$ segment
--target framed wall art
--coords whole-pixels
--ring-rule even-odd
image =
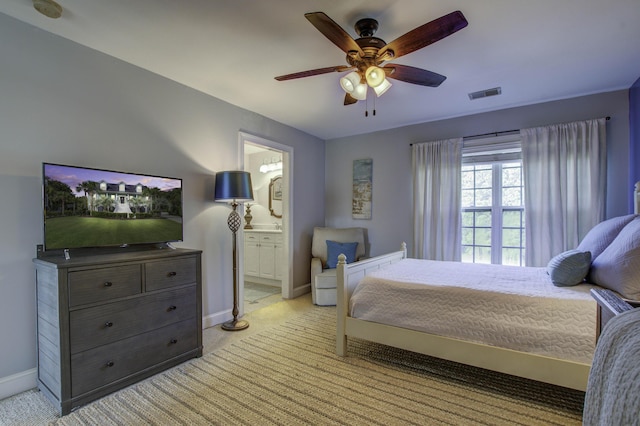
[[[352,215],[353,219],[371,219],[372,215],[372,159],[361,159],[353,161],[353,181],[352,186],[353,190],[352,205]]]

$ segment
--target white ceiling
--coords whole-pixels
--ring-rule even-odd
[[[628,88],[640,77],[640,0],[462,0],[458,1],[428,0],[263,0],[58,0],[64,11],[60,19],[46,18],[34,9],[30,0],[1,0],[0,12],[221,99],[325,139],[364,133],[418,123],[558,99]],[[378,19],[380,26],[376,36],[389,42],[418,26],[455,10],[461,10],[469,22],[468,27],[430,46],[392,61],[426,69],[448,76],[439,88],[424,87],[393,80],[393,87],[375,102],[376,116],[372,116],[374,93],[370,92],[368,98],[369,117],[365,117],[365,102],[343,107],[344,93],[337,83],[341,74],[335,73],[282,82],[274,80],[275,76],[312,69],[345,64],[345,55],[303,17],[306,12],[323,11],[355,38],[354,23],[363,16]],[[502,87],[502,95],[470,101],[467,93],[497,87]]]

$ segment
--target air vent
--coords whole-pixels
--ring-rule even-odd
[[[495,87],[497,88],[493,88],[475,92],[471,93],[468,94],[468,95],[471,101],[472,100],[493,96],[500,95],[501,93],[501,87]]]

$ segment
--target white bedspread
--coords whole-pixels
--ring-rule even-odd
[[[551,282],[545,268],[520,267],[406,259],[363,277],[350,299],[350,315],[355,318],[402,327],[489,345],[590,364],[595,346],[596,303],[589,293],[593,285],[583,284],[572,287],[555,287]]]

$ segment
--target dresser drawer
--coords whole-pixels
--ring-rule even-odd
[[[141,266],[139,265],[127,265],[79,271],[73,271],[68,273],[69,296],[69,306],[72,307],[90,303],[110,300],[121,297],[137,294],[141,292]]]
[[[197,301],[196,286],[192,286],[184,288],[157,293],[145,297],[135,298],[70,312],[70,339],[71,353],[77,353],[94,347],[139,334],[177,322],[195,317]]]
[[[148,262],[145,265],[146,291],[157,290],[196,282],[196,257],[185,258]]]
[[[71,395],[75,397],[164,361],[185,353],[197,347],[197,323],[195,318],[132,337],[76,354],[71,356]]]

